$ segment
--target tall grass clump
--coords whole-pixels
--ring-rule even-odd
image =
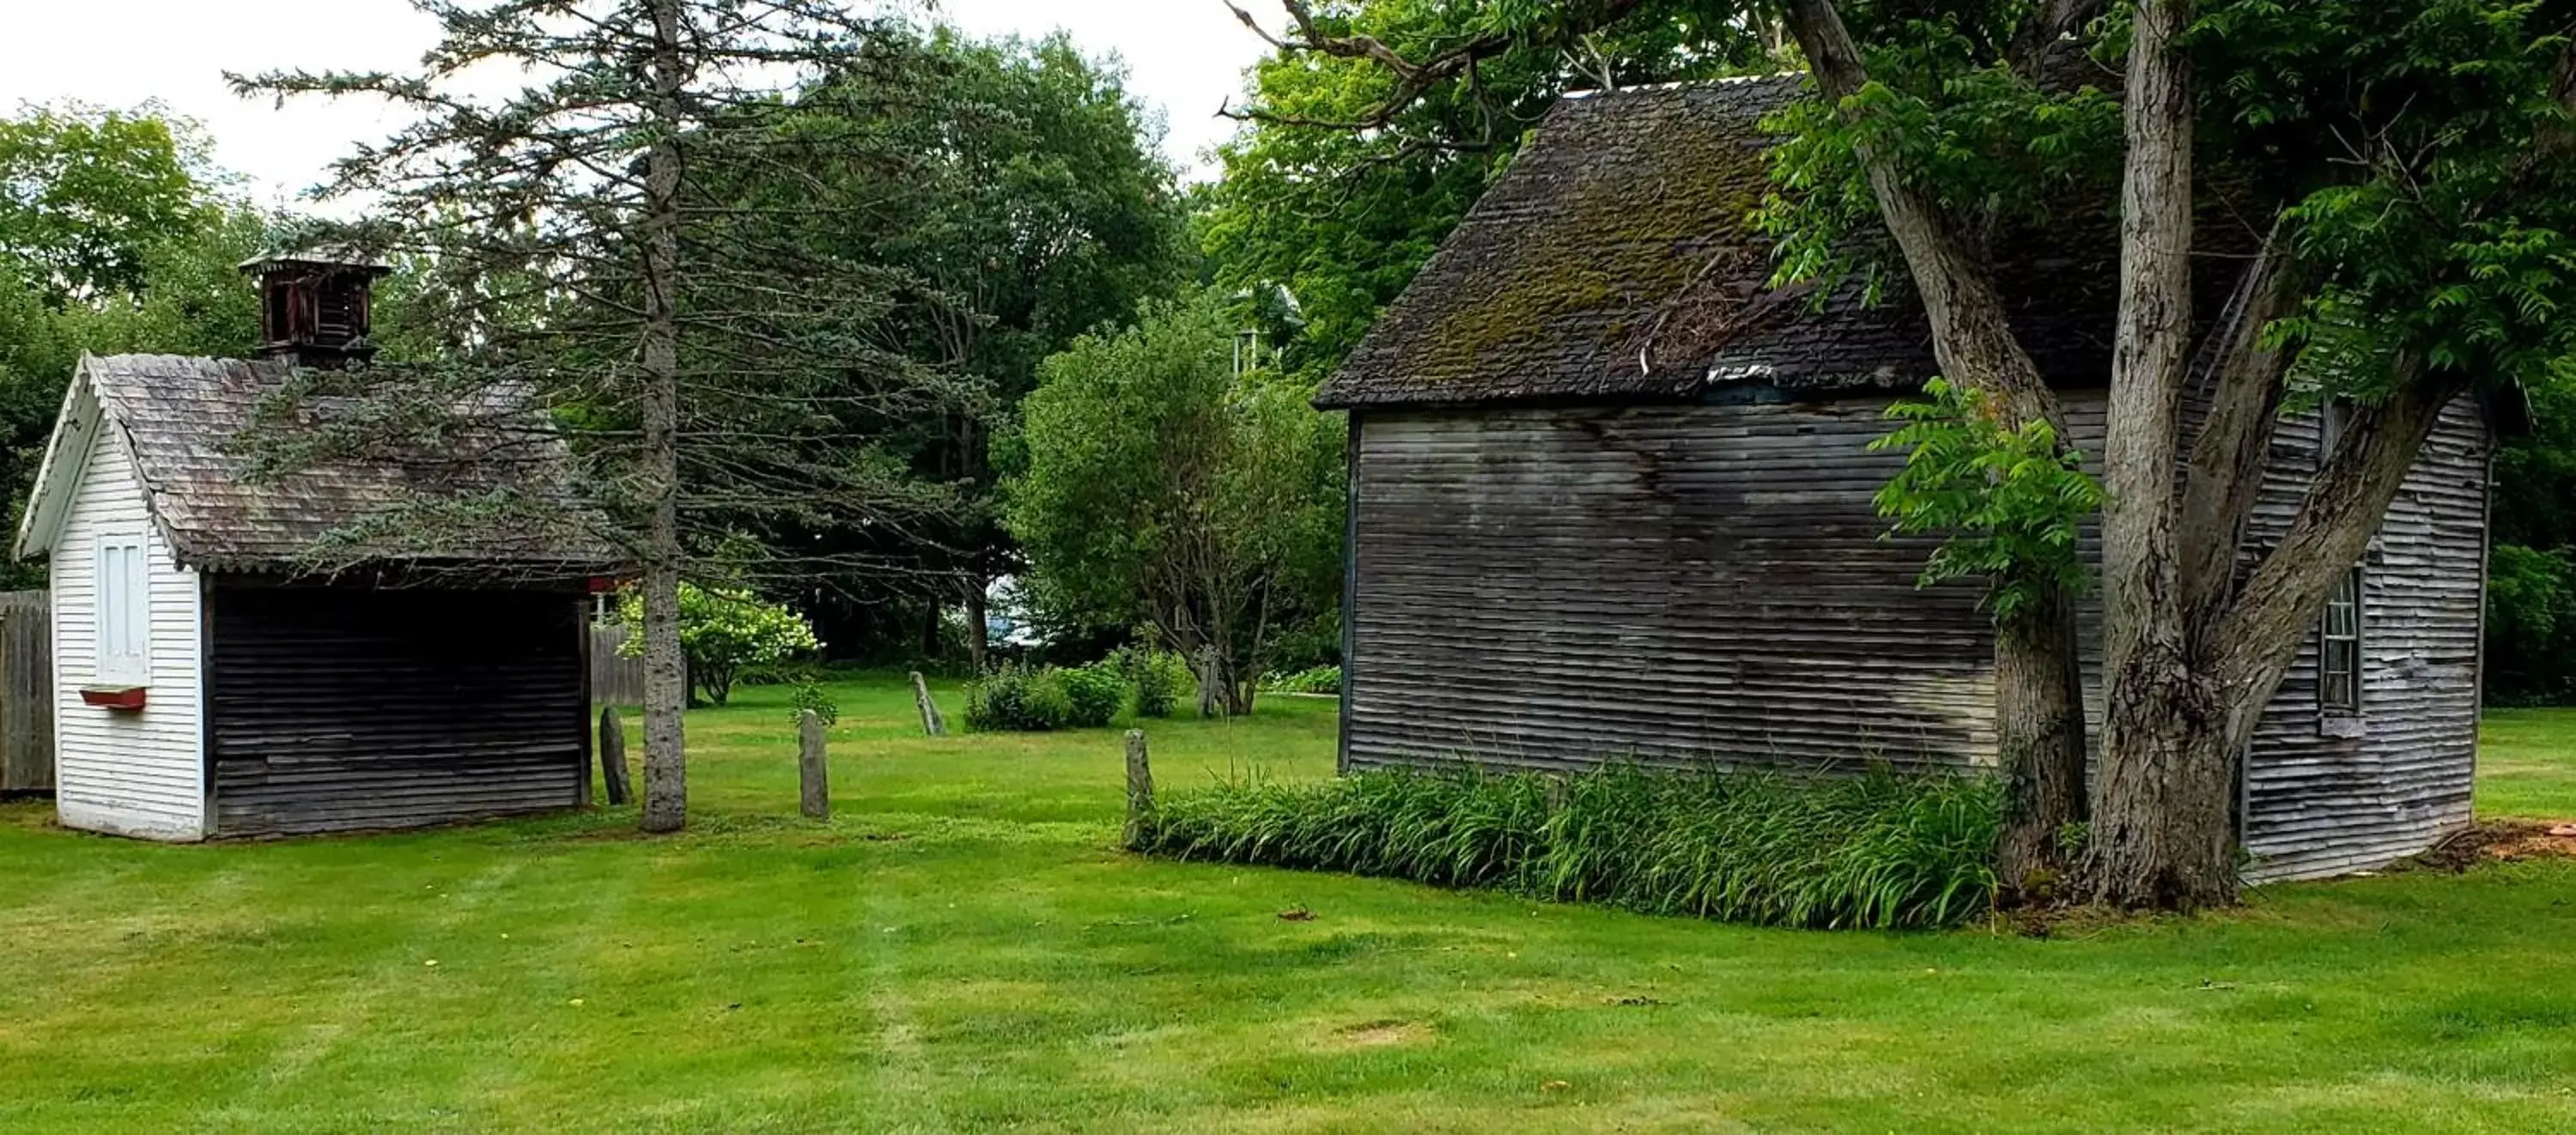
[[[1551,900],[1602,903],[1650,913],[1819,929],[1950,926],[1988,911],[1995,896],[1994,852],[2000,829],[2000,795],[1990,778],[1950,774],[1900,774],[1883,767],[1851,778],[1714,771],[1665,773],[1615,766],[1575,776],[1375,770],[1320,783],[1286,785],[1247,778],[1162,798],[1137,848],[1153,854],[1395,877],[1443,886],[1497,888]]]

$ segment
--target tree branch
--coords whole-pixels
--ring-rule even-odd
[[[1908,263],[1931,327],[1936,358],[1946,377],[1982,392],[2007,415],[2011,425],[2044,420],[2054,429],[2062,447],[2070,437],[2061,407],[2010,326],[1999,291],[1987,265],[1974,255],[1962,227],[1938,207],[1931,195],[1910,183],[1891,159],[1862,146],[1857,156],[1866,172],[1883,219]],[[1784,19],[1808,60],[1815,83],[1826,98],[1845,104],[1871,82],[1862,55],[1831,0],[1785,0]]]
[[[1489,30],[1415,62],[1377,37],[1365,34],[1336,35],[1324,31],[1306,0],[1281,0],[1294,29],[1286,39],[1266,31],[1236,0],[1220,0],[1238,20],[1284,56],[1300,52],[1377,62],[1396,76],[1396,88],[1367,113],[1347,123],[1297,122],[1258,110],[1238,111],[1222,108],[1219,116],[1249,121],[1282,121],[1292,125],[1312,125],[1349,130],[1381,130],[1444,81],[1471,76],[1479,62],[1521,45],[1561,46],[1608,27],[1640,7],[1644,0],[1599,0],[1566,8],[1543,35],[1508,29]]]
[[[2209,652],[2238,712],[2231,726],[2230,747],[2241,748],[2305,637],[2304,630],[2338,577],[2359,561],[2446,407],[2474,384],[2462,371],[2429,371],[2419,356],[2397,360],[2394,390],[2381,402],[2355,407],[2347,417],[2334,448],[2281,539],[2258,561],[2245,585],[2213,630]]]
[[[2186,486],[2178,520],[2184,608],[2190,626],[2207,627],[2234,592],[2240,549],[2260,492],[2292,355],[2282,348],[2266,345],[2264,332],[2272,322],[2296,309],[2302,297],[2289,269],[2284,234],[2277,231],[2243,275],[2221,318],[2220,334],[2206,346],[2192,386],[2210,401],[2207,416],[2189,451]]]

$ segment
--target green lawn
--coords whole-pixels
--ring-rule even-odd
[[[2481,816],[2576,818],[2576,709],[2512,709],[2488,711],[2483,722],[2476,807]]]
[[[2232,914],[2036,940],[1989,934],[1823,934],[1749,929],[1333,876],[1137,860],[1113,849],[1119,793],[1117,736],[908,738],[908,697],[887,681],[843,688],[830,825],[795,819],[791,735],[777,691],[694,716],[696,824],[682,837],[640,840],[618,812],[396,836],[189,847],[155,846],[51,830],[39,805],[0,808],[0,1131],[1093,1131],[2320,1130],[2570,1130],[2576,1108],[2576,863],[2541,863],[2269,889]],[[1248,723],[1155,725],[1156,770],[1167,788],[1247,766],[1288,777],[1326,774],[1334,725],[1329,702],[1278,699]],[[2499,715],[2486,753],[2500,808],[2576,813],[2576,713]]]

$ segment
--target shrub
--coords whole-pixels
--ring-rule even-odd
[[[967,685],[966,724],[977,731],[1046,731],[1107,725],[1127,698],[1127,685],[1112,671],[1102,667],[1071,669],[1014,664],[1006,665]]]
[[[1107,725],[1128,701],[1129,685],[1111,666],[1099,665],[1057,671],[1070,706],[1067,724],[1077,728],[1094,728]]]
[[[1991,779],[1948,774],[1902,775],[1883,768],[1851,778],[1715,772],[1660,774],[1621,766],[1561,779],[1533,774],[1371,772],[1293,787],[1245,779],[1161,799],[1137,849],[1159,855],[1393,876],[1442,886],[1499,888],[1549,900],[1600,902],[1651,913],[1816,928],[1939,926],[1957,923],[1991,909],[1996,883],[1992,860],[2000,827],[2000,794]]]
[[[725,704],[739,676],[747,670],[765,669],[817,652],[821,645],[807,619],[784,605],[767,602],[746,589],[703,588],[684,582],[679,587],[680,638],[691,684],[717,705]],[[629,656],[641,655],[643,647],[643,615],[641,589],[629,587],[620,596],[619,613],[629,632],[620,651]]]
[[[1338,665],[1321,665],[1298,671],[1272,674],[1264,679],[1265,688],[1280,692],[1307,694],[1337,694],[1341,691],[1342,671]]]
[[[982,731],[1029,731],[1055,728],[1056,720],[1043,717],[1048,700],[1037,693],[1041,671],[1016,663],[1006,663],[967,685],[965,720],[970,729]],[[1033,709],[1032,700],[1042,703]]]
[[[1196,679],[1187,661],[1178,653],[1131,645],[1113,653],[1105,664],[1113,667],[1133,690],[1135,710],[1139,717],[1162,718],[1170,716],[1185,695],[1195,689]]]
[[[2487,657],[2484,691],[2490,704],[2549,704],[2576,700],[2576,547],[2542,550],[2500,542],[2491,549],[2486,628]]]

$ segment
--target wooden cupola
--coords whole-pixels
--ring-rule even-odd
[[[239,268],[259,282],[261,332],[259,353],[262,358],[287,359],[302,367],[337,369],[354,359],[363,362],[374,354],[370,331],[372,281],[391,272],[391,267],[335,251],[310,250],[251,259]]]

